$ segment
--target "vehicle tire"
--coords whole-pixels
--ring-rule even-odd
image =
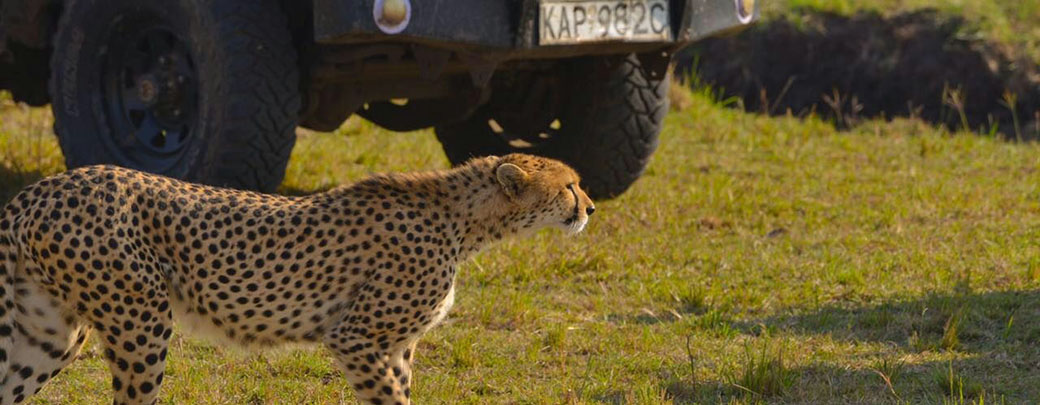
[[[565,62],[547,71],[516,73],[505,79],[496,78],[491,99],[466,120],[436,127],[436,133],[450,161],[457,165],[473,157],[521,152],[535,154],[559,159],[573,166],[582,177],[582,186],[594,199],[607,199],[615,197],[627,190],[642,174],[658,144],[658,138],[669,103],[667,95],[669,76],[654,79],[634,54],[622,57],[589,57]]]
[[[56,131],[68,168],[94,164],[113,164],[207,184],[271,192],[281,183],[295,138],[295,129],[300,107],[297,58],[286,18],[277,1],[117,0],[68,0],[65,5],[53,47],[51,91]]]

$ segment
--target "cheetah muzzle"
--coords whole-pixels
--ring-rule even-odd
[[[375,404],[408,404],[416,340],[445,317],[452,304],[457,265],[491,242],[553,226],[573,234],[582,231],[594,209],[572,168],[551,159],[515,154],[477,159],[452,170],[375,176],[348,186],[305,197],[287,197],[209,187],[110,166],[80,168],[42,180],[26,188],[5,207],[0,224],[0,405],[22,402],[73,360],[91,332],[98,334],[111,370],[115,403],[155,403],[159,394],[174,318],[182,326],[247,346],[269,346],[292,342],[320,342],[330,350],[360,400]]]

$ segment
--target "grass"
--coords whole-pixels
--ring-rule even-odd
[[[784,358],[784,352],[782,348],[776,349],[763,346],[756,353],[748,346],[743,361],[743,366],[727,379],[729,384],[747,393],[750,398],[771,397],[781,397],[796,383],[797,374],[785,365]]]
[[[586,232],[572,239],[548,230],[528,239],[504,241],[461,267],[456,305],[445,324],[431,331],[419,344],[414,391],[418,403],[633,403],[765,403],[964,404],[1040,402],[1040,244],[1040,146],[971,133],[950,133],[913,120],[865,121],[842,133],[821,120],[756,116],[720,106],[707,89],[697,94],[674,90],[683,107],[668,115],[659,150],[645,176],[622,198],[601,203]],[[286,348],[262,355],[214,345],[175,334],[162,403],[351,403],[350,388],[321,348]],[[301,132],[281,193],[298,194],[323,190],[377,172],[448,167],[432,132],[392,133],[355,118],[333,134]],[[797,6],[849,13],[862,9],[890,13],[931,6],[975,21],[983,36],[1040,50],[1040,2],[981,0],[782,0],[764,2],[768,19]],[[46,110],[16,106],[0,96],[0,199],[6,200],[29,182],[64,169]],[[109,398],[107,367],[94,345],[32,400],[40,404],[94,404]]]
[[[915,121],[868,122],[841,134],[821,120],[760,117],[721,107],[700,93],[686,98],[687,109],[669,114],[659,151],[646,174],[632,190],[616,200],[602,203],[587,232],[572,239],[548,230],[528,239],[507,241],[477,256],[461,268],[457,304],[447,323],[424,337],[418,352],[415,394],[419,403],[926,403],[1031,402],[1040,400],[1040,377],[1033,369],[1040,355],[1040,246],[1040,146],[971,134],[950,134]],[[162,397],[165,403],[339,403],[353,396],[321,349],[286,349],[262,356],[176,336]],[[448,167],[431,132],[395,134],[354,119],[335,134],[301,133],[282,192],[305,193],[356,180],[371,172]],[[7,197],[28,181],[63,169],[44,112],[7,105],[0,114],[0,142],[4,147],[0,189]],[[108,396],[107,370],[95,347],[33,399],[38,403],[93,403]]]

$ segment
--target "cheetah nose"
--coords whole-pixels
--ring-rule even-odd
[[[595,207],[590,205],[591,206],[586,207],[586,214],[590,216],[591,215],[595,212]]]

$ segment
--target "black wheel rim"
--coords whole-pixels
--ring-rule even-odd
[[[195,137],[194,129],[198,106],[198,86],[196,70],[186,42],[171,29],[156,18],[121,16],[113,25],[103,57],[104,65],[101,76],[104,91],[103,100],[110,129],[105,136],[106,146],[121,164],[152,172],[163,173],[175,166]]]

